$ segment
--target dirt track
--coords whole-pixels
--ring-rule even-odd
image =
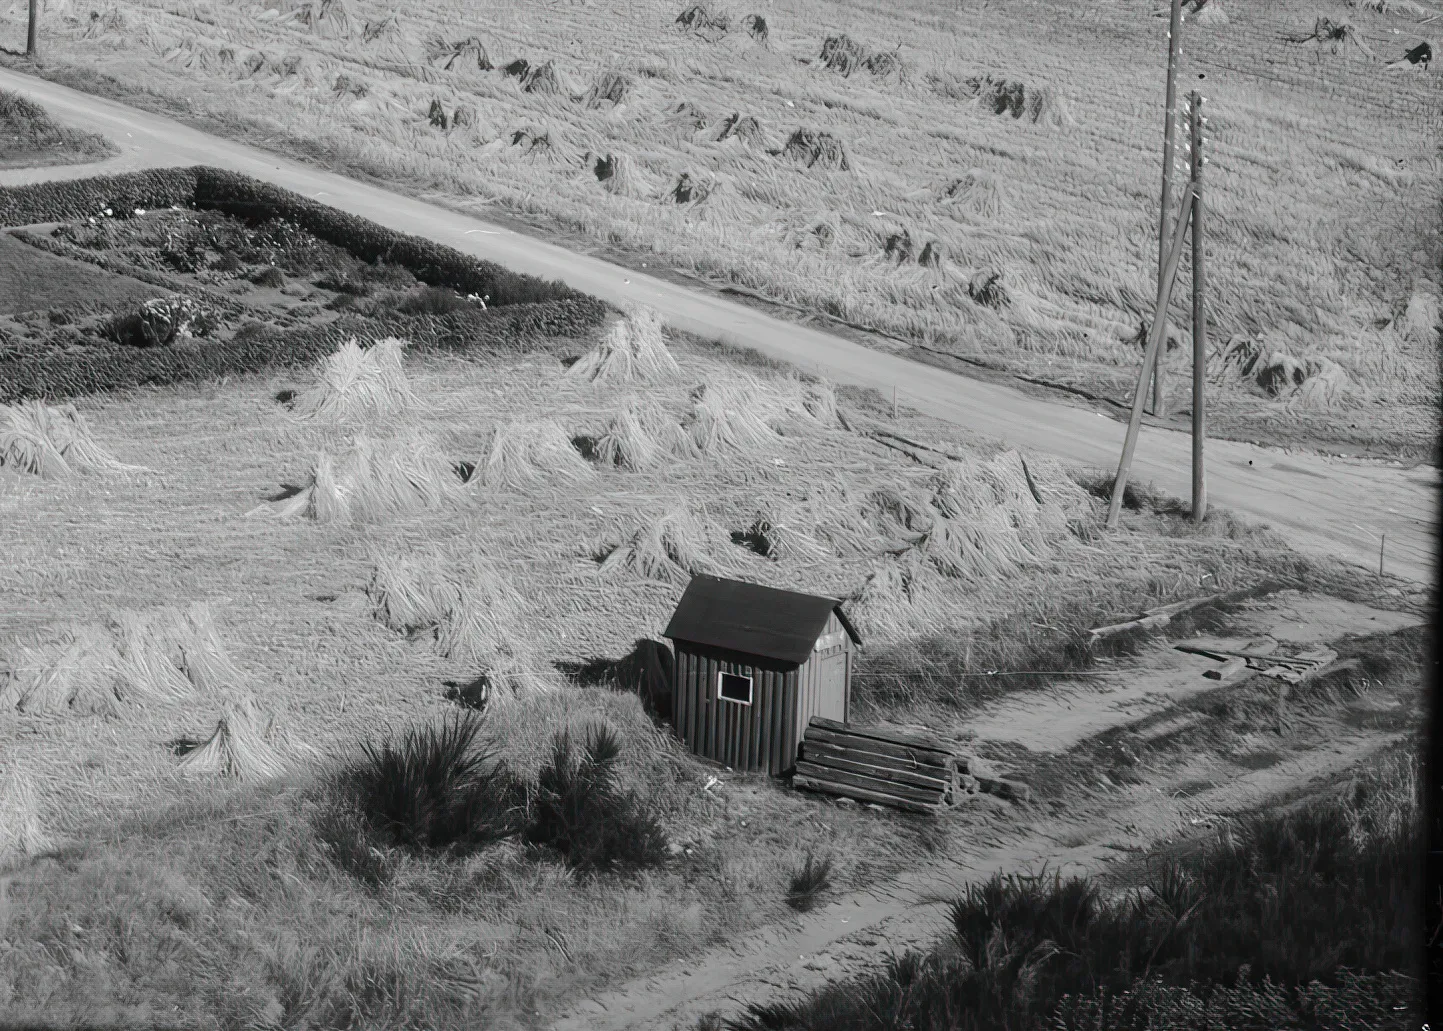
[[[395,229],[425,236],[521,271],[564,282],[611,302],[643,302],[656,308],[678,329],[748,347],[844,383],[877,388],[928,414],[1010,442],[1109,470],[1115,468],[1125,426],[1101,413],[1032,398],[1006,386],[975,381],[773,317],[724,298],[648,276],[407,197],[197,131],[172,120],[0,68],[0,87],[18,91],[46,106],[58,121],[108,136],[123,148],[121,155],[103,164],[0,172],[0,185],[154,167],[206,163],[260,177]],[[1392,575],[1431,585],[1434,575],[1439,470],[1421,466],[1408,470],[1355,460],[1291,454],[1242,443],[1215,440],[1208,443],[1208,491],[1213,504],[1279,528],[1300,549],[1324,553],[1377,570],[1380,539],[1386,536],[1386,569]],[[1133,477],[1182,498],[1190,495],[1190,439],[1185,433],[1145,426],[1138,445]]]

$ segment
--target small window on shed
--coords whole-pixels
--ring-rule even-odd
[[[753,677],[722,672],[719,675],[718,690],[718,698],[740,704],[748,705],[752,704]]]

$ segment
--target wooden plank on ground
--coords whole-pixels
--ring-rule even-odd
[[[796,773],[814,781],[825,781],[849,788],[855,787],[878,793],[887,794],[924,804],[943,804],[945,789],[918,788],[843,771],[802,760],[796,764]]]
[[[810,733],[803,740],[803,748],[821,754],[835,755],[887,769],[909,772],[940,779],[948,779],[957,763],[950,761],[920,761],[915,755],[897,756],[875,751],[869,746],[877,743],[861,741],[851,744],[839,744],[834,741],[825,741]]]
[[[844,750],[863,751],[881,756],[887,756],[908,764],[913,768],[943,770],[951,769],[948,755],[928,750],[923,750],[873,739],[861,739],[809,726],[803,739],[804,743],[826,744]]]
[[[818,716],[812,716],[808,729],[815,728],[832,732],[909,747],[914,749],[937,752],[947,755],[951,755],[951,750],[939,740],[924,734],[911,734],[899,731],[845,724]]]
[[[869,777],[875,780],[895,783],[926,790],[945,792],[952,787],[952,779],[942,779],[914,772],[876,766],[856,758],[817,750],[811,746],[803,746],[803,759],[812,764],[837,770]]]
[[[920,813],[936,813],[943,807],[938,804],[925,804],[883,793],[816,780],[799,774],[793,778],[793,783],[796,787],[893,807]]]

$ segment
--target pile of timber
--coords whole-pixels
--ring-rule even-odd
[[[894,731],[859,727],[813,716],[804,734],[792,784],[797,787],[918,812],[935,812],[954,804],[965,790],[962,783],[967,774],[967,760],[952,753],[939,740]]]

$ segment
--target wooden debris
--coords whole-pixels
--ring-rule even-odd
[[[1242,598],[1251,592],[1237,591],[1201,597],[1158,607],[1145,611],[1134,619],[1121,623],[1090,630],[1093,640],[1136,629],[1148,628],[1166,625],[1174,617],[1183,613],[1215,603],[1228,603]]]
[[[804,735],[793,783],[797,787],[918,812],[935,812],[953,804],[965,790],[966,763],[935,738],[883,729],[851,726],[821,717],[813,717]]]

